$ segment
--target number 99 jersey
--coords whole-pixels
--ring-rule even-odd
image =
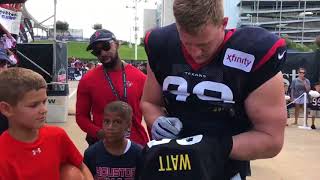
[[[145,39],[145,47],[148,57],[150,67],[162,89],[166,108],[170,116],[177,117],[182,121],[183,125],[182,137],[188,137],[196,134],[213,135],[234,135],[246,131],[250,128],[250,122],[247,117],[244,107],[244,102],[249,94],[280,71],[286,55],[286,50],[285,41],[277,36],[261,28],[255,27],[249,27],[233,30],[226,30],[226,34],[222,45],[218,52],[209,62],[203,65],[195,64],[191,57],[186,50],[180,40],[176,25],[174,24],[148,32]]]
[[[308,105],[311,110],[320,110],[320,97],[315,97],[317,98],[313,97],[309,97],[311,98],[311,102],[308,104],[310,105]]]
[[[280,72],[283,64],[286,58],[286,49],[285,40],[280,38],[264,29],[257,27],[247,27],[239,29],[227,30],[226,31],[223,43],[210,61],[202,65],[196,64],[180,40],[176,25],[173,24],[168,26],[153,30],[147,33],[145,39],[145,48],[148,58],[149,65],[154,74],[157,81],[162,88],[162,93],[168,115],[179,118],[183,124],[183,128],[180,137],[187,137],[199,134],[216,137],[231,136],[249,131],[252,127],[244,106],[246,98],[257,88]],[[247,172],[246,165],[239,161],[235,161],[235,163],[240,163],[243,170],[242,177]]]

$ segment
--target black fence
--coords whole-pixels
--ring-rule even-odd
[[[288,51],[287,56],[287,61],[286,61],[282,71],[284,77],[284,81],[290,85],[291,81],[297,77],[298,75],[298,68],[302,67],[306,69],[306,76],[310,81],[311,85],[319,81],[320,81],[320,51],[312,52],[304,52]]]

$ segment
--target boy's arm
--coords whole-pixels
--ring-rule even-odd
[[[93,180],[93,177],[87,166],[84,164],[82,155],[81,154],[78,150],[74,144],[68,136],[64,130],[62,130],[61,137],[60,136],[61,140],[62,143],[60,145],[62,154],[62,162],[65,164],[69,164],[76,167],[80,170],[84,180]]]
[[[84,180],[93,180],[93,177],[90,171],[87,166],[83,163],[82,163],[79,168],[81,172],[84,177]]]

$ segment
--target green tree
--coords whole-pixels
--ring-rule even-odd
[[[98,23],[94,24],[92,28],[95,30],[103,29],[102,28],[102,24]]]
[[[67,22],[59,21],[59,19],[56,23],[56,29],[59,31],[64,32],[68,30],[69,28],[69,24]]]

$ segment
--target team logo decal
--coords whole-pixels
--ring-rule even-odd
[[[278,59],[281,60],[284,56],[286,52],[285,50],[284,52],[280,53],[278,53]]]
[[[227,66],[245,71],[246,72],[250,72],[254,63],[255,59],[255,57],[251,54],[229,48],[226,51],[223,62],[224,65]]]

